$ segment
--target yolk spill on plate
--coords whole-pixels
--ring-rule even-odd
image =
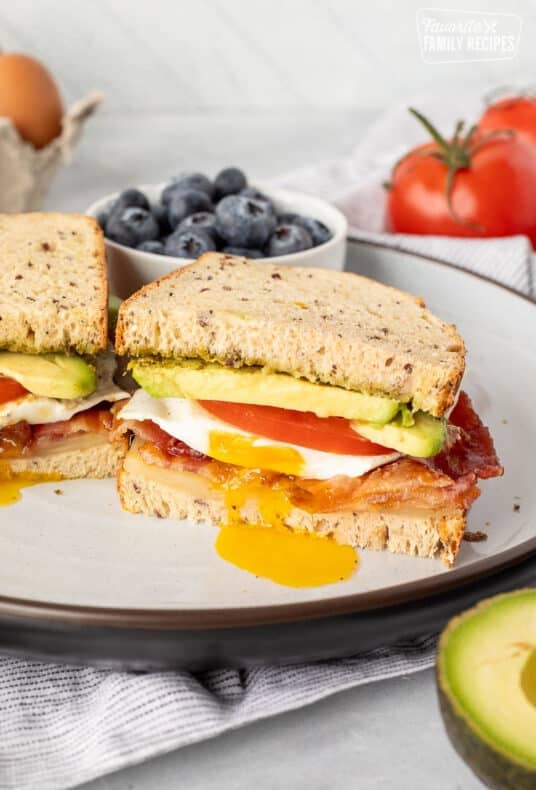
[[[250,573],[288,587],[309,587],[325,585],[345,580],[352,576],[358,564],[358,555],[352,546],[338,544],[334,539],[303,531],[294,532],[285,525],[284,520],[293,507],[284,491],[267,487],[258,481],[253,482],[246,477],[240,482],[234,481],[234,485],[225,489],[225,503],[227,511],[227,523],[222,524],[215,545],[216,551],[221,558]],[[253,499],[260,516],[258,524],[245,523],[241,515],[241,508]]]
[[[0,507],[12,505],[21,499],[21,489],[46,482],[54,482],[62,479],[60,475],[38,473],[34,472],[26,472],[22,474],[15,474],[8,468],[0,468]]]
[[[338,544],[334,539],[303,532],[293,532],[287,528],[285,532],[277,528],[264,526],[243,524],[238,526],[225,525],[221,527],[215,546],[220,557],[244,570],[282,585],[293,587],[309,587],[325,585],[345,580],[351,577],[356,568],[358,560],[355,550],[350,546]]]
[[[274,445],[255,445],[256,439],[223,431],[214,430],[209,433],[209,455],[219,461],[241,467],[270,470],[289,475],[297,475],[301,473],[305,465],[302,455],[294,448]]]

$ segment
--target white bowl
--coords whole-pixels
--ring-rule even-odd
[[[347,221],[344,215],[336,208],[326,201],[300,193],[282,189],[264,188],[261,184],[258,188],[274,202],[279,212],[293,212],[313,217],[324,223],[332,232],[332,238],[323,244],[305,251],[278,257],[255,260],[261,265],[266,260],[273,264],[328,268],[335,270],[343,270],[346,252]],[[106,239],[106,251],[111,292],[122,298],[126,298],[144,285],[166,274],[175,269],[191,263],[191,259],[160,255],[141,251],[121,245]],[[106,196],[95,202],[86,210],[86,214],[95,217],[111,202],[116,199],[119,193]],[[139,189],[146,194],[151,204],[157,203],[165,184],[140,186]]]

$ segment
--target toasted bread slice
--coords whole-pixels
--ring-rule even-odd
[[[312,513],[300,508],[293,508],[285,520],[286,525],[297,530],[305,530],[332,537],[340,543],[358,547],[440,559],[450,568],[458,554],[466,523],[464,509],[454,508],[449,512],[431,510],[382,512],[377,510],[365,512]],[[130,448],[118,473],[118,491],[122,506],[127,511],[167,518],[184,519],[212,524],[225,523],[228,511],[224,501],[224,494],[211,486],[207,479],[193,472],[184,472],[147,465],[134,449]],[[247,523],[263,523],[255,501],[249,501],[240,511],[241,519]]]
[[[54,213],[26,213],[22,214],[0,214],[0,348],[18,352],[35,353],[74,351],[92,355],[107,348],[107,306],[108,294],[103,234],[95,220],[85,215]]]
[[[128,444],[126,437],[120,437],[112,441],[101,435],[88,433],[81,436],[72,436],[62,440],[56,440],[53,447],[48,452],[9,459],[4,462],[15,477],[28,474],[57,476],[62,479],[70,479],[89,478],[94,479],[115,477],[118,469],[126,453]]]
[[[199,358],[234,367],[258,365],[307,379],[375,395],[385,395],[441,417],[454,401],[464,371],[465,347],[454,326],[441,321],[426,310],[422,299],[355,274],[316,269],[276,266],[218,253],[207,253],[194,263],[177,270],[138,291],[120,307],[116,333],[116,347],[119,354],[173,358]]]

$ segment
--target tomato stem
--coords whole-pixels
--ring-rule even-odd
[[[409,112],[414,115],[417,119],[426,129],[441,149],[447,153],[450,144],[447,141],[426,117],[414,108],[410,107]]]

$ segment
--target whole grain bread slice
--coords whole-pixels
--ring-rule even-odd
[[[173,358],[199,358],[231,366],[258,365],[308,379],[366,393],[389,396],[440,417],[453,404],[464,370],[466,349],[455,327],[430,314],[421,298],[354,274],[259,263],[219,253],[207,253],[194,263],[173,272],[141,289],[121,305],[116,332],[116,349],[119,354]]]
[[[36,353],[74,351],[92,355],[107,348],[107,306],[108,294],[103,234],[95,220],[81,214],[37,213],[0,214],[0,348],[12,351]]]
[[[286,517],[285,524],[296,531],[305,530],[334,538],[337,542],[362,548],[441,559],[447,567],[452,566],[459,551],[466,523],[465,510],[455,507],[450,511],[422,510],[410,512],[398,511],[347,511],[328,513],[313,513],[295,506]],[[223,492],[216,489],[203,477],[192,472],[178,473],[174,470],[151,466],[142,460],[134,445],[128,452],[118,472],[117,485],[122,507],[130,512],[218,525],[226,522],[228,510],[225,504]],[[240,517],[246,523],[258,524],[263,522],[255,500],[248,500],[240,510]]]
[[[125,436],[111,441],[101,435],[85,434],[81,437],[74,436],[55,440],[54,452],[50,452],[25,455],[7,460],[3,462],[15,480],[18,477],[29,478],[33,475],[57,477],[61,479],[97,479],[115,477],[118,469],[127,451],[128,444]]]

